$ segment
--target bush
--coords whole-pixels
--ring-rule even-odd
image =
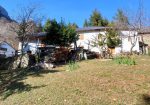
[[[11,58],[6,58],[0,57],[0,62],[1,60],[0,65],[0,70],[7,70],[8,68],[11,64],[13,60],[13,58],[9,57]]]
[[[79,64],[78,66],[77,62],[71,61],[70,60],[66,68],[66,71],[73,71],[79,68]]]
[[[117,64],[123,64],[132,65],[136,65],[136,62],[134,58],[130,56],[120,56],[113,59]]]

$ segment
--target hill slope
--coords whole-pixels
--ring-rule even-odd
[[[16,37],[17,37],[16,33],[12,30],[11,26],[13,25],[17,25],[17,23],[12,20],[8,15],[7,11],[2,7],[0,5],[0,41],[6,41],[12,45],[13,47],[17,49],[18,47],[18,43],[19,43]]]

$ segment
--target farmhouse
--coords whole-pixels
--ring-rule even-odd
[[[143,46],[147,46],[147,45],[142,43],[142,39],[140,34],[138,34],[138,32],[133,30],[129,31],[130,30],[119,30],[119,35],[121,42],[121,44],[120,45],[115,47],[116,48],[111,48],[111,52],[114,54],[117,54],[123,52],[130,52],[130,50],[132,46],[133,41],[135,41],[135,46],[134,44],[133,51],[134,51],[138,53],[142,53]],[[98,35],[101,34],[105,36],[106,35],[106,31],[111,28],[109,27],[87,27],[83,28],[79,28],[78,27],[77,32],[79,35],[79,40],[77,42],[77,46],[79,47],[83,47],[85,49],[100,53],[101,53],[101,52],[98,47],[94,47],[91,45],[92,41],[96,38],[98,41]]]
[[[24,47],[23,45],[24,49],[24,52],[26,52],[30,50],[30,52],[31,50],[34,55],[37,51],[39,46],[40,47],[45,47],[45,44],[41,42],[43,41],[41,40],[44,40],[46,36],[46,33],[44,32],[39,32],[41,33],[37,33],[29,36],[29,40],[24,43],[26,43]],[[19,46],[18,50],[21,51],[22,45],[21,41],[20,43],[19,41]]]
[[[14,56],[16,52],[15,48],[13,48],[10,44],[5,41],[1,42],[0,43],[0,55],[4,55],[6,57],[13,57]]]
[[[136,39],[135,44],[133,48],[133,51],[138,53],[142,53],[143,51],[143,46],[148,46],[148,44],[146,44],[142,43],[142,39],[141,34],[140,35],[137,31],[131,30],[133,31],[125,30],[119,30],[120,34],[119,35],[121,42],[122,43],[114,48],[111,48],[112,55],[113,54],[118,54],[122,52],[130,52],[132,46],[132,42]],[[91,43],[96,37],[98,40],[98,35],[101,34],[105,36],[108,29],[110,29],[110,27],[86,27],[84,28],[77,28],[76,30],[79,35],[79,40],[77,40],[77,47],[82,47],[83,49],[95,52],[101,53],[101,52],[98,47],[93,47]],[[42,33],[33,34],[35,35],[30,35],[29,39],[26,46],[25,45],[24,52],[25,52],[29,50],[34,54],[36,53],[39,47],[43,47],[47,46],[41,41],[46,38],[46,33],[44,32],[40,32]],[[22,43],[20,42],[19,41],[19,46],[18,50],[21,50]],[[72,46],[73,47],[74,47],[73,43]]]

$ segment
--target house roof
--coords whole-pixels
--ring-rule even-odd
[[[12,45],[5,41],[0,41],[0,46],[5,43],[11,47],[15,50],[16,50]]]
[[[41,37],[46,36],[47,33],[45,32],[39,32],[41,33],[36,33],[32,35],[35,37]]]
[[[150,34],[150,25],[149,27],[145,27],[140,30],[139,34]]]
[[[91,31],[97,31],[109,29],[112,27],[85,27],[83,28],[77,28],[76,31],[78,32]]]
[[[112,29],[112,27],[86,27],[82,28],[77,28],[76,31],[79,32],[84,32],[87,31],[85,32],[90,31],[100,31],[110,29]],[[146,26],[148,27],[143,27],[139,32],[139,34],[150,34],[150,26]],[[135,30],[134,28],[130,27],[130,29]],[[127,30],[126,28],[125,30]],[[124,29],[123,28],[123,30],[124,30]]]
[[[38,32],[40,33],[35,33],[28,35],[29,39],[36,38],[40,38],[38,37],[42,38],[40,37],[45,37],[47,33],[45,32]],[[18,36],[18,38],[19,38],[19,37]]]

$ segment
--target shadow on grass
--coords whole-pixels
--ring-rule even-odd
[[[36,89],[41,88],[47,86],[45,85],[37,86],[33,86],[32,88],[32,86],[28,84],[24,84],[23,82],[19,82],[15,81],[16,82],[13,82],[8,86],[7,87],[5,90],[4,92],[3,90],[2,97],[3,101],[4,100],[11,95],[16,93],[27,92],[33,89]]]
[[[1,73],[0,72],[0,76],[4,79],[1,81],[0,79],[0,94],[3,100],[4,99],[5,99],[10,96],[16,93],[27,92],[33,89],[41,88],[46,86],[47,85],[37,86],[31,86],[30,84],[26,84],[23,82],[21,81],[27,78],[27,76],[43,77],[43,74],[53,73],[60,72],[59,70],[46,70],[34,68],[29,68],[31,69],[20,69],[12,71]]]
[[[33,76],[43,77],[43,74],[53,73],[62,72],[58,70],[48,70],[38,69],[34,69],[30,68],[32,69],[27,70],[27,75],[30,76],[28,75]],[[26,73],[25,72],[25,74],[26,74]]]
[[[144,103],[143,105],[150,105],[150,95],[146,94],[145,94],[142,96]]]

